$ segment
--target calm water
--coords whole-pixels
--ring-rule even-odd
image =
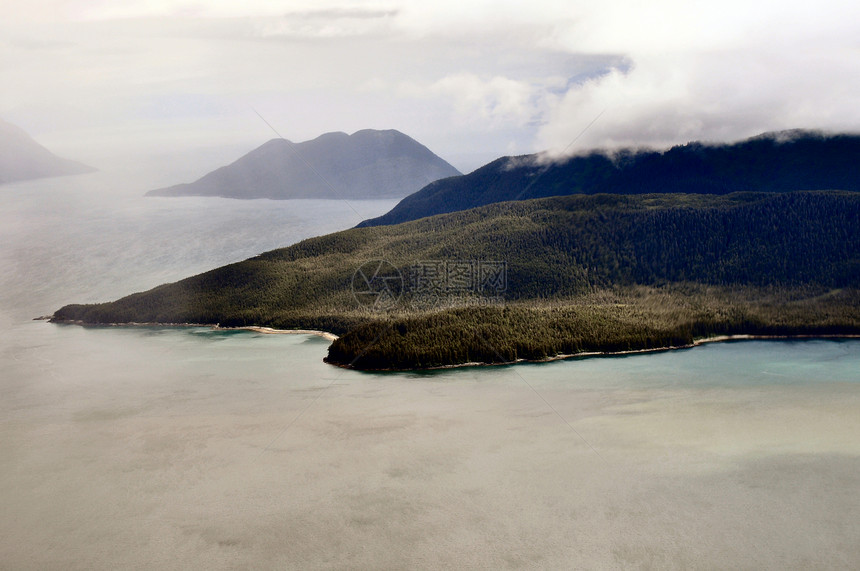
[[[321,363],[328,343],[316,337],[166,328],[79,328],[31,321],[66,303],[108,300],[355,223],[388,210],[393,202],[253,201],[141,198],[149,180],[102,173],[0,187],[0,569],[448,568],[857,568],[860,556],[860,341],[733,342],[670,353],[425,373],[375,375],[337,369]]]

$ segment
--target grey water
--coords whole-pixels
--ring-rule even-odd
[[[237,569],[485,568],[490,569],[633,568],[857,568],[860,561],[860,340],[718,343],[683,351],[525,365],[393,374],[369,374],[330,367],[322,362],[329,342],[314,336],[215,331],[205,328],[80,328],[31,320],[69,303],[109,300],[354,224],[387,211],[394,201],[238,201],[208,198],[143,198],[142,193],[159,185],[144,176],[110,172],[0,186],[0,569]]]

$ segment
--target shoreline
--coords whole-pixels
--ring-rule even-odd
[[[579,357],[606,357],[645,353],[662,352],[677,350],[691,349],[705,344],[737,341],[766,340],[816,340],[839,339],[860,339],[860,334],[831,334],[815,335],[809,334],[787,335],[770,335],[738,334],[736,335],[723,335],[696,339],[691,343],[686,345],[630,350],[614,352],[587,352],[571,354],[564,354],[540,360],[531,360],[523,359],[515,362],[533,362],[537,363],[571,359]]]
[[[333,363],[324,358],[323,362],[329,365],[345,369],[369,372],[395,372],[428,371],[474,367],[487,367],[546,363],[565,360],[599,357],[613,357],[690,349],[710,343],[762,340],[795,340],[860,339],[860,334],[823,334],[771,335],[738,334],[734,335],[723,335],[694,339],[691,344],[610,352],[593,351],[570,354],[561,354],[541,359],[527,359],[523,358],[508,362],[489,363],[483,362],[470,362],[421,368],[403,369],[396,368],[376,369],[361,369],[345,364]],[[262,326],[223,327],[217,324],[140,322],[94,324],[76,320],[57,320],[40,317],[34,320],[46,320],[50,323],[64,325],[75,325],[87,327],[194,327],[225,331],[248,331],[264,334],[295,334],[314,335],[332,342],[338,339],[337,335],[327,331],[303,329],[278,329]]]
[[[33,320],[46,320],[50,323],[61,325],[75,325],[85,327],[149,327],[172,328],[208,328],[212,330],[227,331],[250,331],[263,334],[301,334],[318,336],[331,341],[338,340],[338,336],[330,332],[318,330],[300,329],[277,329],[269,327],[257,326],[223,327],[218,324],[190,323],[135,322],[117,323],[88,323],[78,320],[55,320],[49,317],[40,317]]]
[[[698,339],[687,345],[660,347],[610,352],[604,352],[596,351],[571,354],[561,354],[541,359],[527,359],[523,358],[508,362],[489,363],[483,362],[472,362],[411,369],[360,369],[347,365],[330,362],[324,359],[327,364],[345,369],[368,372],[383,372],[387,373],[421,371],[430,371],[474,367],[489,367],[508,366],[520,364],[538,364],[565,360],[607,357],[613,357],[691,349],[706,344],[739,341],[774,340],[819,340],[860,339],[860,334],[827,334],[817,335],[809,334],[787,335],[767,335],[739,334],[737,335],[723,335]]]
[[[244,330],[251,331],[263,334],[298,334],[315,335],[330,341],[336,341],[339,337],[333,333],[320,330],[296,329],[297,330],[285,329],[277,329],[268,327],[258,326],[226,327],[221,327],[216,325],[211,328],[218,330]]]

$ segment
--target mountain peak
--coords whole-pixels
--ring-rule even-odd
[[[349,135],[343,132],[328,132],[308,141],[293,143],[285,139],[272,139],[229,165],[218,169],[191,183],[150,191],[148,196],[216,196],[232,198],[264,198],[279,199],[302,198],[360,199],[395,198],[406,196],[435,180],[460,174],[455,168],[410,137],[398,131],[364,129]]]
[[[7,182],[85,173],[94,171],[95,169],[77,162],[59,157],[32,139],[24,130],[17,126],[0,119],[0,184]]]

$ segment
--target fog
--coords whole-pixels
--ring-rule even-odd
[[[860,9],[854,1],[826,0],[812,4],[774,2],[680,3],[669,0],[646,4],[618,0],[602,3],[542,1],[521,4],[478,1],[422,3],[409,1],[333,3],[282,2],[188,3],[179,0],[112,4],[80,0],[45,0],[5,7],[0,33],[3,57],[0,117],[20,126],[57,153],[101,168],[150,159],[163,166],[175,162],[192,165],[195,176],[228,157],[236,157],[273,137],[271,130],[254,114],[255,109],[291,141],[304,141],[330,131],[395,128],[422,142],[464,173],[502,155],[564,149],[597,115],[604,114],[570,149],[638,145],[662,147],[701,139],[726,142],[773,130],[792,129],[859,130],[860,59],[856,54]]]

